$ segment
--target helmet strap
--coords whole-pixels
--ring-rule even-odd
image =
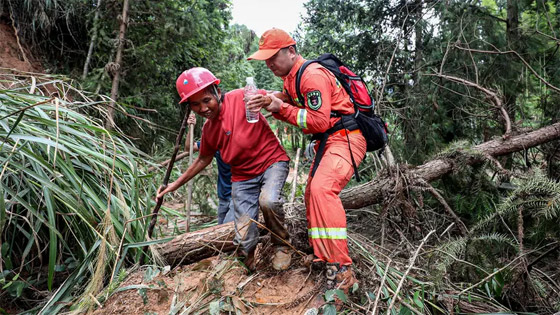
[[[213,84],[212,87],[212,93],[217,100],[219,105],[223,100],[223,95],[219,99],[218,94],[218,90],[216,84]]]

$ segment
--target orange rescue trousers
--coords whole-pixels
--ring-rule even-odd
[[[319,260],[331,263],[338,263],[342,266],[352,264],[347,245],[347,230],[346,212],[338,195],[350,180],[354,172],[346,133],[335,133],[328,138],[324,153],[314,177],[309,176],[305,193],[306,213],[308,225],[308,236],[315,255]],[[357,166],[359,165],[365,156],[366,150],[366,141],[359,130],[348,132],[352,153]]]

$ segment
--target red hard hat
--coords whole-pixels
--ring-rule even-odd
[[[210,71],[204,68],[200,67],[195,67],[181,73],[176,81],[176,88],[178,93],[181,98],[180,103],[186,102],[188,98],[196,93],[213,84],[219,84],[220,80],[215,77]]]

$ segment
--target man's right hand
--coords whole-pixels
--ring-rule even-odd
[[[270,104],[267,106],[265,106],[265,109],[270,112],[275,113],[279,112],[283,102],[280,98],[276,97],[276,95],[272,94],[268,94],[267,97],[269,97],[271,100]]]
[[[159,202],[159,200],[163,198],[163,197],[168,191],[168,186],[163,185],[159,187],[156,193],[156,201]]]
[[[270,104],[271,100],[272,99],[268,96],[263,95],[259,94],[256,94],[249,99],[246,106],[247,110],[256,112],[260,111],[260,109],[264,107],[265,108]]]

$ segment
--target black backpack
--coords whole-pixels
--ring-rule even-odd
[[[351,130],[359,128],[367,142],[367,151],[369,152],[378,150],[384,148],[388,141],[388,132],[386,124],[379,116],[374,113],[374,102],[364,81],[361,77],[355,74],[342,62],[335,56],[329,53],[326,53],[313,60],[306,61],[299,69],[296,78],[296,91],[300,104],[305,104],[304,99],[300,89],[302,74],[310,63],[318,63],[330,71],[336,78],[348,94],[355,108],[355,114],[349,115],[354,117],[342,117],[342,125],[327,132],[330,134],[343,128]],[[344,116],[332,111],[331,116],[337,117]]]

